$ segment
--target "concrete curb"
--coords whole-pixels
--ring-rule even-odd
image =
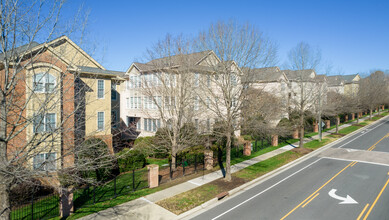
[[[275,176],[284,171],[305,161],[306,160],[319,154],[325,150],[357,133],[358,133],[372,126],[389,117],[388,115],[376,121],[375,121],[370,124],[344,136],[318,149],[299,158],[274,170],[240,186],[233,189],[229,191],[228,199],[241,193],[255,186],[255,185],[263,182],[274,176]],[[215,206],[218,202],[217,198],[214,198],[188,211],[177,216],[176,219],[183,219],[201,210]]]

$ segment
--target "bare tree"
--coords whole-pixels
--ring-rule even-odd
[[[207,61],[208,70],[204,74],[200,87],[200,91],[198,95],[202,103],[206,103],[207,108],[218,123],[224,127],[219,135],[226,138],[226,173],[225,177],[226,181],[231,181],[231,145],[234,133],[238,135],[241,128],[241,109],[245,94],[244,90],[249,87],[241,79],[248,76],[254,67],[262,67],[274,65],[276,60],[276,45],[272,42],[254,27],[248,24],[241,25],[233,21],[227,23],[221,22],[211,25],[208,30],[200,33],[196,40],[196,46],[197,50],[202,51],[210,50],[214,52],[217,57]]]
[[[377,71],[372,73],[371,74],[371,75],[365,78],[361,79],[361,80],[359,88],[359,96],[361,100],[362,105],[366,108],[369,109],[370,115],[370,119],[372,118],[372,114],[374,109],[379,107],[381,104],[385,102],[385,98],[387,97],[387,86],[384,73],[381,71]]]
[[[296,110],[299,115],[299,120],[300,140],[299,147],[303,147],[304,131],[304,123],[306,111],[313,111],[316,102],[318,98],[318,89],[315,82],[316,73],[315,73],[314,69],[317,68],[320,63],[321,59],[321,53],[319,49],[312,48],[308,43],[301,42],[290,50],[288,54],[289,64],[289,68],[295,71],[285,71],[290,83],[291,101],[290,99],[291,108]]]
[[[193,80],[196,64],[200,59],[208,53],[193,53],[190,41],[181,36],[174,37],[168,34],[165,39],[158,42],[147,51],[147,58],[148,62],[143,64],[134,64],[140,66],[140,77],[142,77],[141,93],[144,98],[142,112],[149,118],[153,118],[154,127],[158,129],[154,145],[160,150],[168,150],[172,160],[172,169],[175,170],[175,167],[177,154],[186,148],[196,145],[199,141],[195,126],[199,122],[194,120],[199,109],[195,109],[195,87]]]
[[[83,66],[79,54],[70,54],[64,46],[65,42],[69,42],[67,37],[56,38],[63,34],[72,34],[75,29],[70,28],[65,33],[56,28],[67,26],[66,21],[61,20],[60,12],[64,1],[25,1],[7,0],[1,2],[0,49],[0,174],[0,219],[9,219],[10,213],[10,190],[20,183],[37,184],[33,179],[38,179],[46,184],[61,188],[91,180],[79,174],[83,172],[110,166],[113,158],[106,150],[100,151],[94,151],[96,144],[84,144],[85,137],[76,134],[85,134],[85,128],[78,127],[75,118],[78,112],[85,109],[86,101],[78,102],[75,97],[80,97],[90,90],[83,82],[78,65]],[[91,153],[95,152],[94,158],[80,157],[86,152]],[[84,118],[77,118],[78,123],[89,119],[87,114]],[[89,78],[94,79],[91,74]]]

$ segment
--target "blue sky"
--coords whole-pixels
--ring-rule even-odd
[[[287,52],[299,42],[303,41],[321,49],[323,66],[332,65],[333,74],[343,74],[366,73],[373,69],[389,70],[389,1],[385,0],[379,1],[372,0],[358,1],[334,1],[330,0],[322,1],[311,0],[307,1],[298,0],[282,1],[271,0],[265,1],[234,1],[220,0],[172,1],[167,0],[153,1],[86,0],[82,1],[69,0],[65,8],[64,13],[75,10],[82,4],[90,12],[87,36],[95,45],[98,50],[92,55],[108,69],[125,71],[133,61],[141,60],[147,48],[163,37],[168,33],[175,34],[194,35],[216,21],[233,19],[243,23],[248,22],[256,26],[279,45],[279,65],[285,64]]]

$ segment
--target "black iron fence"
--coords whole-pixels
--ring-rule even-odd
[[[148,173],[147,168],[143,168],[138,170],[133,170],[115,177],[110,181],[104,184],[98,185],[88,186],[75,190],[74,195],[74,206],[75,210],[84,207],[90,206],[100,202],[110,200],[119,196],[126,195],[138,190],[148,187]]]
[[[177,159],[174,165],[173,165],[171,161],[169,161],[169,166],[165,168],[160,169],[159,174],[159,183],[161,184],[167,182],[167,181],[176,179],[181,177],[199,172],[204,170],[204,154],[189,154],[185,155],[180,155]]]
[[[32,193],[31,198],[27,198],[24,202],[11,201],[11,214],[10,218],[12,220],[47,219],[60,216],[59,203],[59,194],[51,194],[51,195],[36,197]]]

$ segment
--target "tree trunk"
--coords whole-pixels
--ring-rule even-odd
[[[0,116],[2,120],[0,120],[0,167],[1,165],[0,170],[6,170],[7,160],[7,144],[5,140],[7,135],[6,126],[7,117],[6,100],[2,95],[1,97],[0,112]],[[0,220],[6,220],[10,219],[10,211],[9,190],[9,185],[7,179],[7,177],[0,173]]]
[[[373,111],[371,108],[369,111],[370,115],[369,113],[369,119],[371,120],[372,119],[372,115]]]
[[[7,184],[5,183],[5,179],[4,175],[0,175],[0,220],[9,220],[10,218],[10,211],[11,213],[10,207],[9,194],[9,190]]]
[[[340,117],[338,115],[336,118],[336,132],[334,133],[338,134],[340,121]]]
[[[174,145],[172,146],[171,159],[171,163],[172,171],[176,171],[177,167],[176,166],[177,157],[176,159],[177,155],[177,149],[176,151],[177,147]]]
[[[300,138],[299,147],[302,148],[303,148],[304,144],[304,116],[302,115],[300,115],[300,133],[299,131]]]
[[[231,182],[231,134],[229,134],[231,133],[227,134],[226,152],[226,170],[225,181]]]
[[[359,124],[359,116],[360,116],[359,112],[355,114],[357,114],[357,124]]]

